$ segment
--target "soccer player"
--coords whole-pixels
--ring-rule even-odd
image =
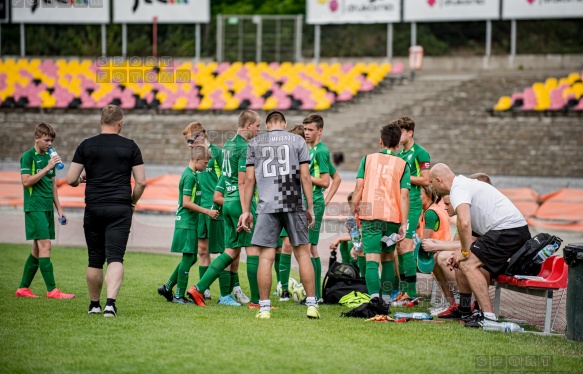
[[[191,149],[191,155],[189,165],[184,171],[178,185],[179,191],[178,208],[176,214],[174,234],[171,248],[171,252],[182,253],[182,259],[166,283],[158,289],[158,293],[163,296],[169,301],[179,304],[193,304],[184,297],[191,267],[195,264],[198,245],[197,238],[197,221],[205,215],[213,219],[217,218],[219,214],[218,210],[207,209],[201,206],[202,189],[196,173],[204,171],[210,158],[209,150],[204,146],[197,146]],[[176,295],[172,295],[173,286],[177,284]]]
[[[239,228],[250,232],[253,225],[254,217],[251,207],[252,193],[257,183],[258,198],[256,226],[253,236],[252,243],[260,248],[260,263],[258,271],[258,282],[260,286],[260,309],[256,317],[262,319],[271,318],[271,307],[269,298],[272,281],[272,269],[276,247],[281,229],[285,228],[300,268],[300,277],[306,292],[307,318],[320,318],[315,294],[314,273],[308,245],[308,231],[313,219],[312,185],[309,170],[309,153],[305,141],[299,136],[285,132],[286,122],[282,112],[274,111],[267,116],[266,122],[267,132],[250,141],[247,153],[247,167],[243,208],[243,213],[239,220]],[[306,200],[307,209],[303,207],[302,190]]]
[[[366,260],[366,271],[365,276],[368,292],[371,298],[379,297],[382,285],[390,293],[390,288],[395,276],[394,256],[395,244],[388,247],[381,241],[382,237],[398,233],[398,242],[402,241],[406,234],[409,205],[410,174],[408,165],[396,153],[401,135],[401,130],[396,120],[382,127],[380,143],[382,151],[367,155],[362,160],[358,171],[351,209],[351,215],[358,214],[361,221],[361,231],[362,243]],[[380,279],[379,277],[379,262],[383,265]]]
[[[313,192],[315,220],[314,226],[309,232],[309,239],[311,246],[312,261],[314,266],[316,287],[316,297],[320,302],[321,296],[321,262],[317,247],[319,240],[320,230],[325,208],[324,190],[330,186],[330,176],[331,170],[330,153],[328,148],[321,140],[324,124],[323,118],[318,114],[311,114],[303,120],[306,141],[309,147],[310,157],[310,164],[309,166],[313,188]]]
[[[242,212],[241,202],[244,196],[247,144],[249,140],[258,135],[260,123],[260,116],[252,110],[244,110],[239,116],[237,134],[226,142],[223,151],[222,175],[228,188],[226,194],[222,211],[224,217],[225,239],[225,251],[214,260],[207,271],[197,284],[190,288],[187,292],[195,303],[200,306],[205,305],[203,292],[220,276],[221,272],[239,256],[241,247],[245,247],[247,255],[247,274],[250,286],[251,296],[248,308],[259,308],[259,292],[257,284],[257,270],[259,262],[259,249],[251,244],[252,233],[237,230],[238,220]]]
[[[54,220],[54,209],[56,209],[60,219],[66,219],[60,204],[57,191],[55,166],[62,160],[57,154],[50,158],[48,151],[56,135],[54,128],[46,123],[40,123],[35,127],[34,138],[34,147],[26,151],[20,159],[21,171],[21,180],[24,190],[24,205],[26,240],[33,240],[32,251],[25,264],[20,285],[16,292],[15,297],[39,298],[29,288],[39,267],[47,289],[47,298],[60,299],[74,298],[75,295],[62,292],[56,288],[53,270],[53,265],[50,259],[51,239],[55,239]]]
[[[408,163],[411,177],[410,201],[407,232],[404,240],[397,245],[399,268],[400,290],[402,294],[396,301],[410,301],[417,297],[416,282],[416,273],[417,267],[414,252],[415,246],[413,240],[413,236],[416,231],[418,223],[422,213],[422,207],[420,195],[420,188],[429,185],[429,179],[430,157],[427,151],[414,140],[415,123],[410,117],[402,117],[397,120],[401,130],[401,136],[400,143],[403,147],[398,156]]]

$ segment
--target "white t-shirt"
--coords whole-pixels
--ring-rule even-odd
[[[450,193],[450,198],[452,206],[455,210],[461,204],[466,203],[470,204],[471,222],[472,231],[480,235],[482,235],[491,230],[501,230],[521,227],[527,225],[527,223],[523,216],[510,200],[494,187],[490,184],[473,179],[461,175],[454,178]]]

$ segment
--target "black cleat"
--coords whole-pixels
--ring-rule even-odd
[[[179,298],[173,297],[171,301],[172,303],[181,304],[194,305],[194,302],[188,300],[184,297]]]
[[[173,290],[167,290],[166,286],[164,285],[163,285],[158,288],[158,294],[165,297],[168,302],[172,302],[173,300],[174,295],[172,291]]]

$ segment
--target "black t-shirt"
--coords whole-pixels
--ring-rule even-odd
[[[77,148],[72,161],[85,166],[87,181],[85,195],[85,202],[87,206],[106,205],[131,205],[131,183],[130,185],[132,166],[144,164],[139,146],[133,140],[114,134],[101,134],[83,140]]]

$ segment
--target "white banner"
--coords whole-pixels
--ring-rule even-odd
[[[210,0],[113,0],[113,23],[152,23],[154,17],[157,17],[158,23],[210,23]]]
[[[34,23],[83,24],[98,24],[109,23],[110,19],[110,13],[109,0],[77,0],[72,2],[71,0],[11,0],[12,23]]]
[[[306,10],[307,16],[305,21],[309,24],[334,24],[357,23],[393,23],[400,22],[401,16],[401,0],[395,0],[306,0]]]
[[[576,18],[583,17],[583,0],[503,0],[503,11],[502,15],[503,19],[527,19],[550,18]]]
[[[500,0],[404,0],[404,21],[409,22],[413,21],[417,22],[436,21],[461,21],[484,20],[492,20],[500,18]],[[510,0],[513,1],[522,1],[520,0]]]

